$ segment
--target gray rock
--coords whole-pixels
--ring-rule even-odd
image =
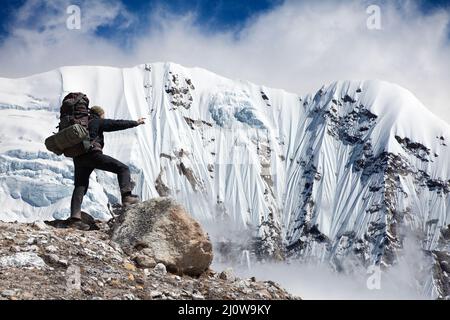
[[[68,261],[64,259],[62,259],[58,261],[60,264],[64,266],[68,266]]]
[[[112,239],[121,245],[124,250],[137,248],[146,249],[145,254],[151,257],[156,261],[164,264],[169,272],[194,276],[198,276],[208,269],[213,259],[212,245],[207,236],[197,222],[178,204],[170,198],[157,198],[132,206],[116,219],[112,227]]]
[[[139,300],[134,294],[128,293],[129,294],[124,294],[124,298],[128,300]]]
[[[1,296],[6,297],[11,297],[16,295],[16,292],[13,290],[4,290],[1,292]]]
[[[153,250],[149,248],[143,248],[141,251],[141,252],[143,255],[152,256],[153,254]]]
[[[28,247],[25,249],[28,251],[38,252],[39,251],[39,247],[36,245],[32,245]]]
[[[47,252],[54,253],[58,251],[58,248],[57,247],[53,245],[50,245],[45,248],[45,249]]]
[[[36,221],[33,223],[33,227],[38,230],[43,231],[48,229],[48,226],[42,221]]]
[[[231,268],[227,268],[219,274],[219,278],[223,280],[234,281],[235,278],[233,273],[233,269]]]
[[[43,268],[46,266],[44,261],[37,254],[33,252],[20,252],[10,256],[4,256],[0,258],[0,267],[5,268],[11,267],[14,268]]]
[[[154,268],[156,265],[156,263],[154,259],[153,258],[146,255],[137,255],[134,260],[139,268]]]
[[[160,263],[159,263],[153,268],[154,272],[158,274],[163,275],[167,274],[166,266],[164,264]]]
[[[59,263],[59,257],[55,254],[50,254],[46,256],[48,260],[49,263],[51,264],[55,264]]]
[[[205,300],[205,298],[202,294],[198,293],[194,294],[191,296],[193,300]]]
[[[244,289],[250,286],[249,282],[248,282],[244,280],[239,280],[236,285],[238,288],[243,289]]]
[[[11,246],[9,249],[9,251],[14,252],[20,252],[21,250],[20,246],[18,246],[14,245],[16,246]]]
[[[180,294],[176,292],[169,292],[165,294],[168,295],[169,298],[174,299],[178,299],[180,298]]]
[[[150,294],[149,294],[152,299],[157,298],[162,296],[162,293],[161,292],[156,290],[154,290],[150,291]]]

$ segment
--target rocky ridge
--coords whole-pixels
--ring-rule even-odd
[[[93,231],[82,231],[66,228],[56,228],[41,222],[27,223],[8,223],[0,222],[0,299],[18,300],[43,299],[87,299],[91,300],[114,299],[128,300],[151,299],[193,299],[197,300],[210,299],[295,299],[288,292],[272,281],[258,281],[254,278],[242,279],[235,277],[230,269],[220,272],[209,269],[196,276],[191,276],[178,272],[178,274],[168,272],[167,269],[174,271],[169,264],[168,268],[155,257],[147,256],[147,260],[142,252],[145,248],[125,250],[116,242],[112,241],[110,236],[111,228],[118,221],[103,222],[95,221]],[[171,204],[170,200],[161,203]]]

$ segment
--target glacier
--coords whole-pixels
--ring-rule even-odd
[[[131,130],[106,134],[104,152],[128,164],[136,185],[135,191],[143,199],[169,195],[183,204],[217,239],[220,249],[235,238],[245,238],[243,249],[265,259],[298,259],[329,263],[337,270],[345,270],[350,260],[363,265],[391,266],[398,259],[405,239],[413,235],[427,253],[433,266],[433,277],[427,285],[436,297],[450,296],[449,274],[450,222],[449,196],[450,188],[450,126],[431,113],[410,91],[395,84],[381,81],[338,81],[323,87],[313,94],[300,95],[239,80],[231,80],[200,68],[186,68],[174,63],[152,63],[129,68],[83,66],[67,67],[20,79],[0,78],[0,184],[1,220],[25,222],[66,218],[69,214],[73,169],[72,160],[46,151],[43,141],[56,130],[61,100],[69,92],[85,92],[92,104],[103,106],[108,118],[125,119],[147,118],[147,124]],[[82,208],[97,218],[106,220],[111,217],[111,206],[120,199],[116,179],[109,173],[96,171],[91,175],[90,187]]]

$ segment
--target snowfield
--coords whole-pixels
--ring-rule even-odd
[[[431,113],[409,91],[394,84],[380,81],[341,81],[325,86],[315,93],[302,96],[241,81],[230,80],[199,68],[188,69],[174,63],[154,63],[123,69],[107,67],[67,67],[22,79],[0,79],[0,111],[2,122],[0,129],[0,219],[25,222],[68,217],[73,173],[73,160],[51,154],[45,149],[44,139],[56,130],[61,100],[69,92],[80,91],[89,95],[91,106],[100,105],[105,109],[107,118],[126,119],[147,118],[147,124],[130,130],[106,134],[104,152],[130,165],[137,193],[144,199],[160,196],[172,196],[182,203],[194,217],[223,237],[246,234],[254,240],[255,255],[280,259],[286,256],[308,260],[329,261],[338,270],[347,269],[346,262],[355,260],[364,265],[390,265],[395,262],[404,239],[412,233],[420,239],[421,247],[428,251],[448,251],[448,240],[444,235],[450,223],[449,195],[450,189],[450,126]],[[83,203],[84,210],[101,219],[109,219],[108,203],[119,202],[118,183],[113,175],[98,171],[91,175],[90,189]],[[448,295],[436,284],[432,295]]]

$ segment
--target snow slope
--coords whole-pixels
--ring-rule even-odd
[[[247,234],[255,240],[256,252],[278,258],[285,255],[332,261],[337,269],[344,268],[342,257],[355,256],[365,264],[391,264],[407,232],[421,233],[425,250],[436,250],[442,247],[442,231],[450,224],[449,193],[450,126],[431,113],[408,91],[394,84],[378,81],[341,81],[322,88],[317,93],[302,96],[241,81],[233,81],[199,68],[190,69],[171,63],[156,63],[123,69],[104,67],[67,67],[22,79],[0,79],[0,111],[2,122],[0,129],[0,219],[26,221],[66,217],[69,212],[73,167],[71,159],[56,156],[46,151],[43,141],[55,128],[61,99],[69,92],[80,91],[88,95],[92,105],[104,106],[108,118],[136,119],[142,116],[148,117],[147,125],[125,131],[107,134],[104,152],[130,165],[139,195],[144,199],[169,194],[182,202],[195,217],[211,228],[222,230],[224,234]],[[108,203],[118,202],[117,183],[114,176],[96,171],[91,178],[90,190],[83,204],[84,209],[103,220],[109,217]]]

